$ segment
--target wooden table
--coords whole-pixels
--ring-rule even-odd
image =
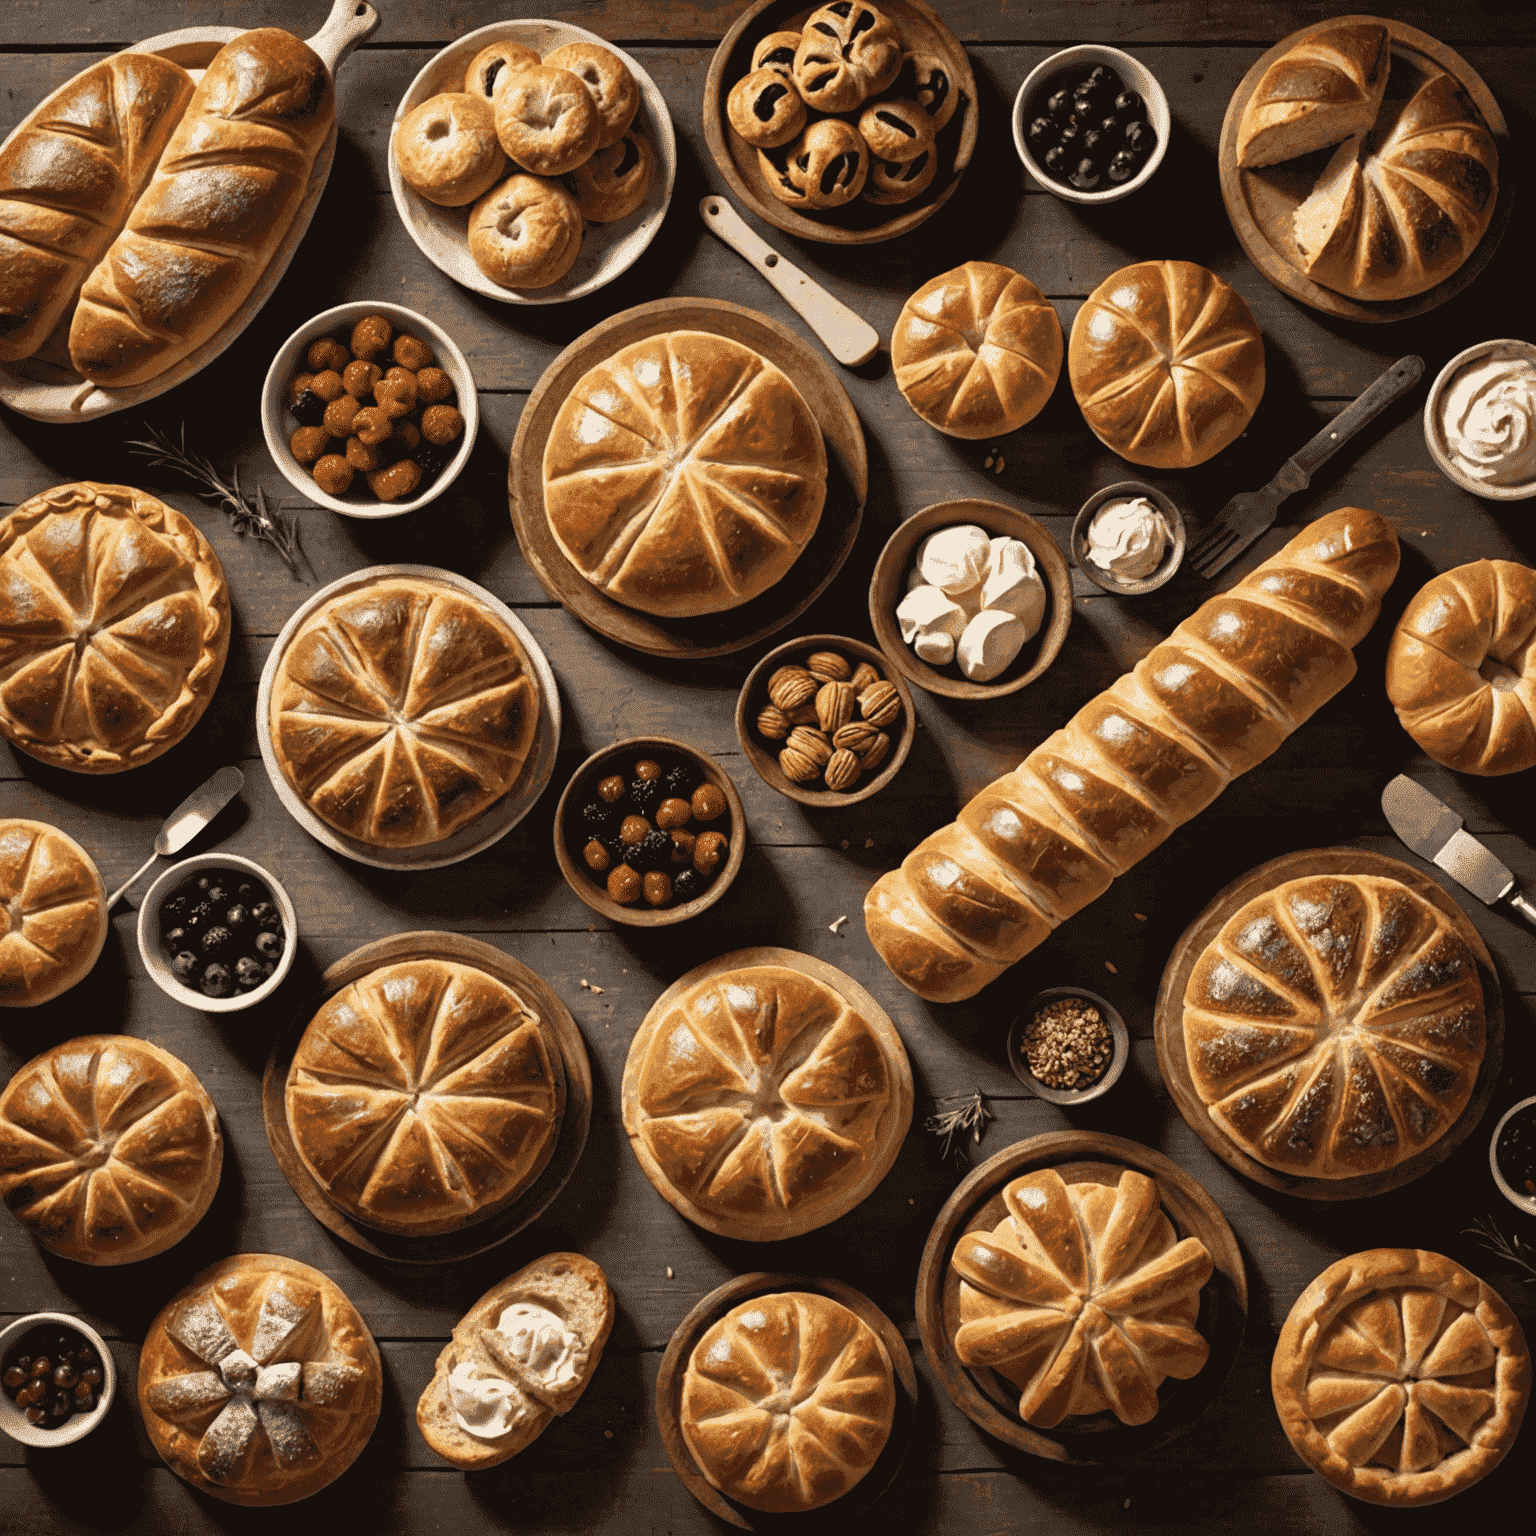
[[[161,1258],[102,1271],[52,1259],[0,1217],[0,1317],[48,1307],[81,1313],[111,1339],[126,1380],[110,1424],[75,1451],[31,1453],[0,1440],[0,1527],[20,1535],[275,1529],[279,1520],[196,1496],[153,1455],[132,1406],[135,1347],[155,1309],[197,1269],[236,1250],[279,1251],[320,1267],[340,1282],[372,1326],[386,1361],[385,1408],[355,1468],[298,1513],[311,1530],[715,1530],[669,1470],[653,1421],[655,1370],[674,1325],[701,1296],[735,1273],[767,1266],[833,1276],[861,1288],[892,1315],[917,1353],[911,1294],[924,1235],[959,1173],[917,1127],[883,1187],[835,1226],[768,1248],[711,1237],[688,1225],[647,1183],[623,1138],[616,1099],[631,1032],[662,988],[701,960],[752,941],[790,945],[841,966],[875,994],[901,1027],[917,1077],[918,1124],[936,1097],[982,1090],[996,1116],[978,1154],[1069,1123],[1134,1137],[1171,1155],[1218,1199],[1245,1248],[1253,1291],[1247,1344],[1226,1389],[1196,1429],[1154,1459],[1084,1474],[1005,1454],[951,1407],[919,1356],[923,1409],[904,1473],[871,1515],[905,1531],[1376,1530],[1389,1522],[1307,1473],[1290,1452],[1271,1407],[1267,1368],[1277,1328],[1303,1285],[1337,1256],[1380,1243],[1438,1248],[1490,1279],[1535,1331],[1536,1288],[1466,1235],[1479,1214],[1536,1235],[1496,1194],[1486,1163],[1490,1120],[1435,1174],[1396,1194],[1338,1209],[1292,1201],[1243,1182],[1207,1152],[1166,1099],[1151,1047],[1151,1004],[1169,946],[1212,893],[1249,866],[1294,848],[1347,842],[1405,856],[1379,815],[1379,788],[1404,768],[1450,799],[1528,885],[1536,882],[1529,780],[1457,780],[1417,754],[1386,703],[1380,675],[1390,623],[1429,574],[1481,556],[1536,559],[1532,513],[1467,497],[1435,472],[1420,434],[1418,393],[1285,509],[1291,527],[1342,503],[1379,508],[1401,532],[1404,565],[1351,686],[1277,753],[972,1005],[930,1008],[902,990],[871,951],[858,914],[869,883],[1171,628],[1204,594],[1192,573],[1147,600],[1119,601],[1082,582],[1064,654],[1041,682],[991,709],[922,698],[915,750],[889,792],[844,814],[808,813],[765,788],[740,756],[730,720],[738,685],[759,651],[681,670],[601,642],[551,603],[518,554],[506,510],[506,457],[525,396],[561,346],[609,313],[669,293],[734,298],[796,327],[798,319],[700,225],[696,203],[718,180],[704,148],[698,107],[711,50],[734,16],[735,0],[580,0],[515,6],[587,25],[634,50],[671,102],[681,152],[676,194],[663,234],[628,274],[592,300],[516,310],[459,291],[417,253],[389,200],[385,155],[393,106],[433,50],[512,9],[493,0],[378,0],[384,26],[341,73],[336,167],[309,235],[260,320],[209,370],[144,411],[72,429],[5,416],[0,429],[0,504],[78,477],[144,484],[196,516],[226,565],[237,629],[218,697],[187,743],[126,779],[73,776],[0,751],[0,814],[43,817],[83,842],[112,886],[142,862],[162,816],[217,763],[241,762],[248,789],[214,838],[277,871],[298,903],[303,953],[275,1002],[221,1019],[173,1003],[143,972],[126,903],[93,976],[54,1004],[0,1019],[0,1074],[73,1034],[102,1030],[153,1038],[192,1064],[220,1108],[228,1145],[222,1189],[196,1232]],[[1470,290],[1426,319],[1389,329],[1329,323],[1278,294],[1240,255],[1218,196],[1214,146],[1229,93],[1261,50],[1324,8],[1272,1],[948,0],[940,7],[970,49],[980,92],[982,149],[945,214],[895,245],[794,248],[793,257],[888,336],[904,297],[930,276],[970,256],[1005,261],[1034,278],[1070,325],[1082,296],[1125,261],[1164,255],[1201,260],[1239,287],[1268,338],[1269,387],[1251,432],[1209,466],[1154,479],[1201,522],[1239,488],[1260,485],[1298,444],[1401,352],[1422,352],[1429,375],[1472,340],[1529,333],[1533,190],[1524,185],[1503,250]],[[307,1214],[271,1160],[258,1107],[267,1049],[328,964],[363,942],[421,926],[482,935],[548,978],[585,1032],[597,1087],[591,1137],[576,1176],[545,1218],[495,1255],[445,1271],[396,1270],[339,1245]],[[280,807],[257,758],[252,719],[256,681],[274,635],[316,583],[382,560],[443,564],[479,580],[516,608],[546,651],[562,686],[566,730],[554,783],[518,832],[467,865],[404,878],[345,862],[314,843]],[[236,539],[220,514],[145,472],[122,446],[146,424],[187,431],[203,453],[284,494],[256,424],[259,387],[275,345],[318,309],[366,297],[395,300],[429,314],[459,340],[479,382],[482,426],[470,469],[430,513],[376,525],[300,510],[314,580],[295,581],[267,547]],[[557,874],[550,815],[570,769],[604,741],[643,732],[680,735],[720,757],[747,802],[751,846],[734,889],[699,921],[654,933],[597,925]],[[484,1288],[539,1253],[569,1246],[603,1263],[617,1289],[620,1319],[590,1392],[523,1457],[472,1478],[440,1464],[417,1435],[413,1407],[455,1319]],[[844,378],[868,434],[873,476],[864,532],[839,581],[800,621],[803,630],[868,635],[864,588],[877,550],[898,519],[948,496],[1001,496],[1045,520],[1065,546],[1071,516],[1091,491],[1126,474],[1084,427],[1064,380],[1038,421],[999,445],[943,439],[910,413],[882,355]],[[1054,48],[1091,38],[1130,47],[1164,83],[1177,125],[1152,190],[1103,210],[1072,209],[1029,182],[1007,140],[1008,106],[1025,73]],[[9,0],[0,10],[0,120],[7,131],[40,97],[105,51],[179,25],[280,22],[304,36],[323,20],[327,0]],[[1003,1034],[1016,1001],[1053,983],[1087,984],[1113,999],[1135,1034],[1135,1061],[1114,1093],[1072,1117],[1022,1094],[1005,1061]],[[1536,13],[1515,6],[1408,1],[1386,7],[1457,46],[1489,82],[1525,147],[1536,108]],[[1536,935],[1464,898],[1505,977],[1509,1044],[1494,1114],[1532,1089]],[[1529,1508],[1520,1488],[1536,1439],[1533,1422],[1499,1471],[1453,1506],[1474,1527]],[[1436,1530],[1443,1512],[1391,1517],[1397,1530]]]

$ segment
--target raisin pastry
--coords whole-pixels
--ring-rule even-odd
[[[727,115],[733,129],[748,145],[761,150],[777,148],[796,138],[804,128],[807,116],[806,108],[791,79],[774,69],[763,67],[745,76],[732,88],[727,101]]]
[[[858,121],[858,129],[873,157],[889,162],[904,163],[916,158],[933,145],[935,137],[933,124],[924,107],[916,101],[904,99],[875,101],[864,108]]]
[[[504,286],[523,289],[547,287],[563,277],[577,259],[585,221],[575,200],[559,183],[534,176],[514,175],[484,196],[471,212],[468,239],[472,257],[487,276]]]
[[[462,89],[466,93],[478,96],[489,103],[494,101],[496,90],[515,72],[540,66],[540,55],[532,48],[510,40],[490,45],[474,57],[466,73]]]
[[[839,113],[852,111],[893,83],[900,69],[903,56],[901,36],[894,24],[877,8],[850,0],[838,0],[814,12],[806,23],[793,65],[796,84],[807,105],[821,112]]]
[[[654,152],[644,134],[632,128],[617,143],[598,150],[594,156],[563,179],[563,183],[574,199],[584,219],[594,223],[614,222],[632,214],[644,203],[654,176]]]
[[[883,206],[901,205],[914,200],[931,185],[935,178],[938,161],[936,150],[928,149],[920,153],[916,158],[903,163],[873,159],[863,193],[866,202]]]
[[[912,53],[905,56],[900,83],[904,94],[908,94],[922,104],[932,120],[935,134],[941,132],[954,115],[959,99],[948,64],[938,56],[925,53]]]
[[[760,164],[771,191],[789,205],[818,210],[841,207],[859,196],[866,182],[871,156],[859,132],[843,120],[829,118],[813,122],[795,142],[772,155],[759,151]]]
[[[641,105],[638,85],[624,61],[611,50],[591,43],[575,42],[554,50],[544,62],[547,67],[564,69],[577,76],[587,88],[596,105],[600,122],[598,149],[619,143],[633,122]]]
[[[555,177],[573,170],[597,151],[603,125],[596,102],[582,79],[565,69],[541,65],[519,71],[500,86],[493,101],[496,131],[505,152],[522,168],[536,176]]]
[[[794,31],[778,31],[767,35],[757,43],[752,54],[751,67],[754,72],[763,68],[770,68],[789,78],[793,78],[795,56],[802,39],[802,33]]]
[[[475,202],[499,180],[507,162],[495,130],[493,110],[490,103],[475,93],[459,92],[436,95],[413,110],[402,122],[395,136],[395,156],[403,179],[421,196],[439,206],[456,207]]]

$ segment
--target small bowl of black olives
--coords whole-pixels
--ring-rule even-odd
[[[292,966],[297,935],[296,913],[288,894],[273,876],[250,860],[232,854],[212,853],[191,858],[168,869],[149,889],[139,910],[137,933],[140,953],[153,980],[171,997],[207,1012],[232,1012],[247,1008],[273,994]]]
[[[1115,201],[1146,185],[1163,159],[1171,125],[1166,97],[1153,74],[1128,54],[1103,45],[1085,44],[1059,51],[1035,68],[1021,86],[1013,107],[1013,132],[1016,149],[1023,163],[1048,191],[1067,201],[1090,205]]]
[[[101,1336],[77,1318],[58,1312],[40,1312],[19,1318],[0,1333],[0,1427],[15,1441],[34,1448],[62,1447],[84,1438],[104,1419],[114,1399],[117,1380],[113,1358]]]

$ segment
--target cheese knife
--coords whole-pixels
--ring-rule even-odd
[[[1518,891],[1513,874],[1489,849],[1463,829],[1463,818],[1411,778],[1400,774],[1387,785],[1381,796],[1382,808],[1394,832],[1409,848],[1450,875],[1456,881],[1490,907],[1504,901],[1536,928],[1536,906]]]
[[[155,852],[144,865],[108,898],[108,910],[161,858],[177,853],[210,824],[243,787],[243,772],[231,764],[217,771],[174,810],[163,824],[155,842]]]

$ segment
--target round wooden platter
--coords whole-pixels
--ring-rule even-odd
[[[407,114],[436,94],[461,88],[468,66],[484,48],[509,40],[534,49],[542,56],[570,43],[590,42],[620,57],[639,86],[641,105],[634,122],[654,148],[657,172],[643,204],[635,213],[612,223],[587,223],[578,256],[567,274],[546,288],[520,290],[506,287],[489,278],[475,261],[468,246],[468,221],[473,204],[451,208],[438,206],[417,194],[402,178],[392,150],[388,157],[388,176],[395,206],[404,226],[422,253],[453,280],[487,297],[516,305],[545,305],[571,301],[599,290],[627,270],[650,244],[664,221],[673,193],[677,162],[675,133],[666,101],[650,76],[634,58],[595,33],[565,22],[539,19],[505,19],[474,30],[433,56],[414,78],[394,114],[390,137]],[[508,176],[518,168],[509,164]]]
[[[1244,76],[1229,102],[1219,139],[1218,164],[1222,194],[1232,227],[1251,262],[1278,289],[1314,309],[1342,318],[1370,323],[1386,323],[1410,318],[1439,307],[1471,283],[1493,257],[1509,223],[1514,194],[1516,160],[1503,112],[1481,77],[1454,49],[1412,26],[1391,18],[1361,15],[1333,17],[1293,32],[1264,53]],[[1374,302],[1355,299],[1313,282],[1301,270],[1293,232],[1293,212],[1308,196],[1335,146],[1273,166],[1244,171],[1237,166],[1236,144],[1241,115],[1267,69],[1299,42],[1322,27],[1334,27],[1350,21],[1378,22],[1389,27],[1393,72],[1388,87],[1388,100],[1411,94],[1423,78],[1443,70],[1465,89],[1484,118],[1497,147],[1501,172],[1493,215],[1488,229],[1463,264],[1439,283],[1421,293],[1401,300]]]
[[[751,946],[715,957],[675,980],[651,1006],[632,1039],[622,1080],[621,1109],[625,1132],[639,1164],[658,1193],[689,1221],[711,1232],[740,1240],[774,1241],[798,1236],[841,1218],[867,1197],[892,1169],[911,1121],[914,1101],[913,1081],[907,1052],[895,1024],[877,1001],[853,978],[819,958],[777,946]],[[633,1124],[632,1111],[638,1091],[639,1072],[656,1031],[680,996],[698,983],[720,974],[749,967],[777,965],[800,971],[834,990],[868,1023],[882,1049],[897,1096],[893,1111],[899,1122],[867,1179],[845,1202],[798,1224],[786,1221],[782,1229],[758,1238],[692,1203],[668,1181]]]
[[[463,1261],[505,1243],[542,1214],[565,1187],[581,1156],[589,1130],[593,1093],[590,1066],[584,1041],[569,1010],[541,977],[517,960],[483,941],[447,932],[415,930],[364,945],[330,966],[323,974],[322,987],[273,1045],[262,1080],[262,1108],[269,1144],[279,1168],[310,1213],[333,1234],[362,1251],[400,1264],[439,1265]],[[285,1100],[286,1081],[298,1044],[315,1013],[329,998],[364,975],[386,965],[420,959],[442,959],[471,965],[489,973],[525,998],[554,1036],[564,1065],[565,1099],[558,1136],[545,1164],[531,1185],[512,1203],[484,1220],[450,1233],[428,1237],[408,1237],[379,1231],[356,1222],[331,1202],[299,1156],[288,1125]]]
[[[72,366],[67,339],[75,307],[72,303],[51,335],[33,357],[0,365],[0,401],[22,415],[45,422],[71,425],[144,404],[190,378],[218,357],[253,321],[285,273],[309,225],[329,177],[337,140],[337,127],[334,121],[316,160],[302,200],[286,234],[258,282],[234,314],[201,346],[154,378],[142,384],[117,388],[90,386]],[[248,29],[241,27],[206,26],[180,29],[146,39],[127,51],[157,54],[182,66],[197,81],[222,47]],[[323,60],[333,77],[352,50],[379,26],[380,16],[370,5],[354,0],[335,0],[324,27],[305,42]]]
[[[708,1294],[686,1315],[674,1332],[661,1362],[655,1399],[658,1424],[672,1467],[686,1488],[713,1515],[735,1527],[760,1532],[791,1532],[843,1536],[849,1520],[863,1515],[892,1484],[910,1447],[918,1401],[917,1378],[909,1352],[898,1329],[874,1303],[854,1288],[835,1280],[766,1272],[742,1274]],[[699,1340],[724,1314],[753,1297],[798,1290],[829,1297],[845,1306],[873,1329],[885,1346],[893,1367],[896,1403],[892,1429],[882,1453],[868,1473],[842,1497],[816,1510],[789,1514],[764,1513],[730,1499],[706,1480],[695,1461],[680,1428],[680,1406],[686,1367]]]
[[[553,774],[562,726],[559,692],[553,671],[533,635],[513,611],[486,589],[448,569],[410,564],[392,564],[357,570],[321,589],[291,615],[270,651],[260,677],[256,713],[258,743],[267,775],[284,807],[307,832],[325,846],[357,862],[389,870],[417,870],[447,866],[467,860],[505,837],[534,807]],[[529,762],[511,790],[478,817],[441,841],[419,847],[387,848],[347,836],[321,820],[295,790],[277,760],[269,719],[271,696],[280,659],[302,624],[324,603],[342,593],[392,577],[416,577],[443,582],[476,598],[515,633],[530,663],[540,696],[540,717]]]
[[[611,641],[663,658],[698,658],[726,654],[757,643],[787,625],[816,599],[841,569],[856,540],[868,487],[868,458],[862,426],[844,388],[817,347],[766,316],[723,300],[667,298],[631,308],[607,319],[572,342],[547,368],[526,402],[513,440],[507,485],[512,519],[521,551],[546,590],[576,618]],[[543,484],[544,453],[556,416],[577,382],[590,370],[628,345],[678,329],[711,332],[750,347],[784,372],[801,394],[823,431],[828,453],[827,497],[816,532],[787,575],[761,596],[721,613],[681,619],[649,614],[614,601],[587,580],[559,547],[546,517]]]
[[[921,0],[881,0],[880,9],[900,27],[907,52],[935,54],[949,66],[953,90],[960,96],[953,115],[936,140],[940,168],[930,186],[911,203],[892,208],[866,202],[861,196],[844,207],[808,217],[781,201],[769,189],[758,162],[758,151],[743,141],[730,126],[725,109],[731,87],[749,72],[751,51],[762,37],[776,30],[799,31],[815,8],[793,0],[755,0],[738,18],[720,44],[711,63],[704,90],[703,125],[710,154],[733,195],[767,223],[803,239],[843,246],[876,243],[903,235],[925,221],[951,197],[973,155],[978,135],[976,82],[963,45],[935,10]]]
[[[1158,1449],[1183,1433],[1218,1396],[1236,1360],[1242,1341],[1248,1302],[1246,1272],[1238,1242],[1216,1202],[1191,1176],[1158,1152],[1127,1139],[1094,1132],[1069,1130],[1032,1137],[1000,1152],[966,1176],[939,1213],[924,1249],[917,1282],[916,1313],[923,1348],[948,1396],[979,1428],[1008,1445],[1046,1459],[1082,1465],[1116,1462]],[[952,1343],[959,1324],[959,1279],[949,1265],[956,1243],[966,1232],[994,1229],[1008,1214],[1001,1192],[1012,1179],[1042,1168],[1055,1168],[1064,1180],[1116,1184],[1129,1167],[1157,1180],[1163,1210],[1180,1237],[1198,1237],[1213,1258],[1214,1271],[1202,1292],[1197,1327],[1210,1344],[1210,1356],[1201,1371],[1188,1381],[1165,1380],[1159,1391],[1160,1410],[1148,1424],[1125,1426],[1109,1411],[1083,1418],[1075,1428],[1036,1429],[1017,1416],[1018,1388],[991,1371],[964,1366]]]
[[[1235,1171],[1270,1189],[1305,1199],[1332,1203],[1368,1197],[1411,1183],[1449,1157],[1481,1122],[1498,1084],[1504,1035],[1502,992],[1490,951],[1457,902],[1433,879],[1399,860],[1367,850],[1336,847],[1296,851],[1258,866],[1220,891],[1192,922],[1175,945],[1164,969],[1155,1008],[1154,1031],[1160,1072],[1181,1115],[1206,1145]],[[1323,874],[1359,874],[1397,880],[1447,914],[1474,955],[1483,990],[1486,1020],[1485,1054],[1470,1100],[1458,1120],[1440,1140],[1394,1167],[1381,1172],[1341,1179],[1299,1177],[1267,1167],[1231,1142],[1210,1115],[1191,1079],[1183,1037],[1183,1000],[1188,980],[1198,959],[1230,917],[1246,903],[1288,881]]]

